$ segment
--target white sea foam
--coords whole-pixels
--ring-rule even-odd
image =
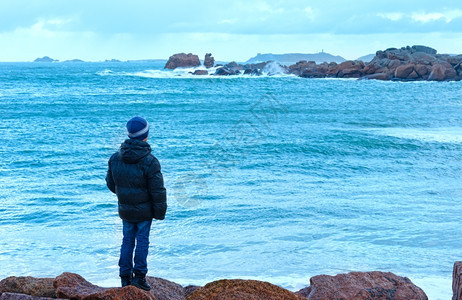
[[[446,277],[428,276],[426,277],[410,277],[411,281],[418,286],[423,289],[427,296],[429,300],[446,300],[452,298],[452,277]]]
[[[447,127],[443,128],[393,128],[373,129],[369,129],[369,130],[381,135],[390,136],[405,139],[410,139],[423,141],[428,142],[453,143],[462,143],[462,127]]]
[[[215,67],[207,69],[202,66],[193,68],[177,68],[173,70],[167,70],[149,69],[141,71],[133,72],[115,72],[108,69],[95,73],[100,76],[126,76],[148,78],[192,78],[196,79],[211,78],[232,79],[233,78],[257,78],[270,76],[273,77],[293,77],[296,75],[289,74],[285,74],[283,68],[279,64],[275,63],[271,63],[262,70],[262,75],[258,76],[248,74],[244,75],[242,71],[240,75],[224,76],[215,76],[214,74],[216,70],[221,67]],[[192,75],[197,70],[207,70],[209,74],[207,75]]]

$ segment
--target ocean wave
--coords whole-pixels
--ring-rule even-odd
[[[218,78],[222,79],[245,78],[277,77],[296,77],[292,74],[284,74],[281,69],[279,69],[275,66],[271,66],[262,70],[262,75],[256,76],[258,75],[243,74],[243,71],[241,74],[228,76],[219,76],[213,75],[220,66],[207,69],[203,67],[189,68],[179,68],[172,70],[167,70],[149,69],[141,71],[133,72],[115,72],[111,70],[107,69],[102,71],[96,72],[97,75],[102,76],[127,76],[131,77],[152,78],[156,79],[163,78],[179,78],[181,79],[186,78],[191,79]],[[209,75],[193,75],[193,73],[198,70],[204,70],[208,71]]]
[[[445,128],[392,128],[370,129],[367,130],[378,134],[383,135],[404,139],[409,139],[422,141],[427,142],[452,143],[462,143],[462,127],[447,127]]]

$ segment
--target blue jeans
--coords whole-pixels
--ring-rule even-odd
[[[132,273],[146,274],[148,270],[147,267],[147,259],[149,244],[149,237],[152,220],[135,223],[133,223],[123,220],[123,238],[120,255],[119,264],[119,276],[131,276]],[[134,263],[135,265],[133,268],[133,250],[135,249]],[[135,239],[136,241],[136,250],[135,247]]]

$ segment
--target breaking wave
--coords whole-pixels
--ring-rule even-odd
[[[126,76],[148,78],[192,78],[196,79],[213,78],[230,78],[228,79],[237,78],[250,78],[273,77],[296,77],[292,74],[285,74],[285,70],[277,63],[269,63],[262,71],[262,75],[257,75],[243,74],[243,72],[237,75],[225,76],[220,76],[214,75],[216,71],[220,66],[207,69],[202,66],[194,68],[177,68],[173,70],[168,70],[150,69],[134,72],[116,72],[106,68],[105,70],[96,72],[97,75],[102,76]],[[193,73],[198,70],[204,70],[208,72],[208,75],[193,75]]]

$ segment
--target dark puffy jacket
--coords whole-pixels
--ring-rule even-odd
[[[163,220],[167,209],[166,196],[166,190],[164,186],[163,178],[159,161],[151,154],[151,149],[148,143],[143,141],[128,139],[121,146],[118,152],[114,153],[109,160],[109,166],[106,178],[106,182],[109,189],[118,196],[118,204],[119,216],[123,219],[130,222],[139,222],[154,219]]]

